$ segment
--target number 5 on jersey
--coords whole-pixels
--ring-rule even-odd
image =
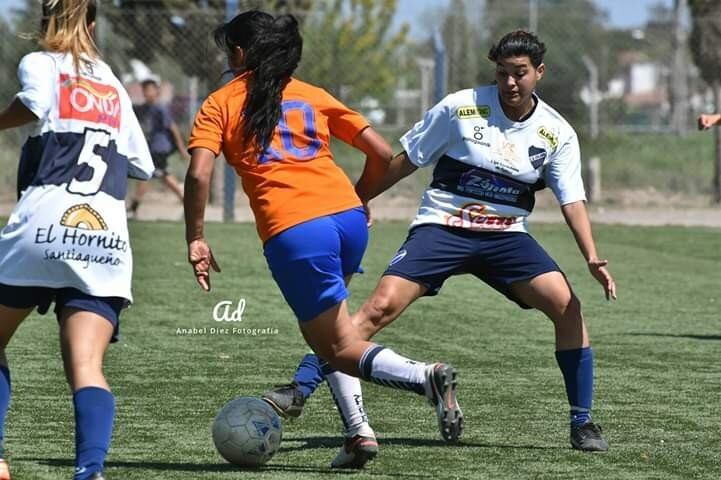
[[[80,170],[71,181],[67,187],[68,192],[87,196],[96,194],[100,189],[104,178],[108,168],[108,164],[102,155],[106,152],[110,142],[111,137],[108,132],[101,130],[86,129],[84,136],[84,143],[78,158],[77,163],[79,166],[84,164],[89,167]],[[86,173],[90,169],[90,178]]]

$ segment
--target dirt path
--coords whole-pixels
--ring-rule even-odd
[[[619,205],[591,205],[589,209],[593,223],[608,224],[659,226],[663,225],[700,226],[721,228],[721,209],[705,206],[705,200],[693,199],[678,199],[656,194],[652,200],[646,199],[651,205],[645,207],[630,205],[620,196]],[[183,208],[173,197],[162,191],[157,190],[149,192],[138,214],[138,219],[148,221],[182,221]],[[418,206],[417,199],[401,197],[382,196],[371,204],[373,216],[379,220],[391,220],[410,221],[415,214]],[[555,201],[545,193],[538,198],[537,206],[530,218],[531,223],[554,223],[564,221]],[[248,222],[253,220],[246,198],[240,193],[236,200],[235,220],[239,222]],[[222,221],[222,207],[210,205],[207,209],[206,218],[210,221]],[[0,216],[8,216],[15,204],[11,201],[0,201]],[[634,192],[633,197],[638,199],[640,193]]]

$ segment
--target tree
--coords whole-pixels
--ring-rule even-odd
[[[393,96],[397,80],[408,29],[406,24],[396,33],[389,31],[396,8],[396,0],[328,0],[317,4],[307,17],[304,27],[304,55],[298,73],[300,78],[324,87],[341,100],[352,105],[358,105],[365,97],[371,97],[381,102],[388,102]]]
[[[588,84],[589,78],[582,59],[584,54],[589,56],[596,64],[603,65],[603,52],[599,45],[603,45],[607,36],[602,24],[604,15],[592,0],[538,0],[538,36],[546,45],[548,51],[544,62],[546,66],[546,76],[539,84],[538,88],[542,98],[558,110],[574,124],[586,119],[586,108],[580,100],[580,93],[583,87]],[[507,32],[518,29],[527,29],[529,22],[528,0],[486,0],[485,24],[490,34],[489,42],[494,42]],[[490,65],[482,70],[482,77],[489,82],[493,77],[493,70]],[[480,51],[484,58],[491,44],[487,44]]]
[[[479,72],[480,64],[483,59],[482,55],[478,55],[478,47],[480,43],[480,33],[473,23],[467,12],[466,2],[462,0],[453,0],[443,24],[443,37],[445,46],[447,67],[447,91],[455,91],[472,87],[476,84]]]
[[[690,45],[694,61],[699,70],[704,81],[711,87],[714,97],[715,111],[721,112],[721,3],[716,0],[689,0],[692,16],[692,31],[690,37]],[[713,203],[721,204],[721,130],[716,128],[714,134],[715,142],[715,153],[713,187]]]

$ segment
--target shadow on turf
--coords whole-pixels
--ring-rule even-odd
[[[476,443],[462,441],[457,444],[449,444],[439,439],[405,438],[379,438],[379,442],[380,446],[388,445],[412,447],[444,447],[451,448],[455,447],[476,448],[490,448],[509,449],[532,450],[552,450],[564,448],[566,447],[556,446],[519,445]],[[295,447],[282,447],[280,451],[289,452],[309,449],[326,448],[337,448],[340,446],[339,437],[322,436],[314,437],[292,437],[284,436],[283,442],[302,442],[302,445]]]
[[[721,335],[710,335],[688,334],[677,334],[655,333],[628,333],[628,335],[633,336],[641,336],[660,337],[681,338],[699,340],[714,340],[718,341],[721,340]]]
[[[309,466],[282,464],[272,464],[257,468],[244,468],[226,463],[183,463],[143,462],[111,461],[105,463],[106,468],[142,469],[164,471],[212,472],[293,472],[338,475],[343,474],[356,474],[357,470],[338,470],[327,468]],[[35,458],[15,458],[16,460],[37,462],[38,464],[56,467],[74,467],[74,460],[54,458],[47,459]],[[429,478],[429,476],[409,474],[383,472],[383,476],[406,478]],[[371,472],[363,470],[367,474]]]

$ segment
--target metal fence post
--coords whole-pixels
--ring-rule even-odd
[[[223,196],[223,222],[232,222],[235,218],[235,202],[236,180],[236,174],[233,168],[226,162],[224,167]],[[230,21],[236,14],[238,7],[238,0],[226,0],[226,21]]]
[[[437,103],[441,101],[445,96],[446,92],[446,76],[445,53],[445,47],[442,35],[440,29],[435,29],[433,37],[433,45],[435,56],[435,80],[434,101]]]

